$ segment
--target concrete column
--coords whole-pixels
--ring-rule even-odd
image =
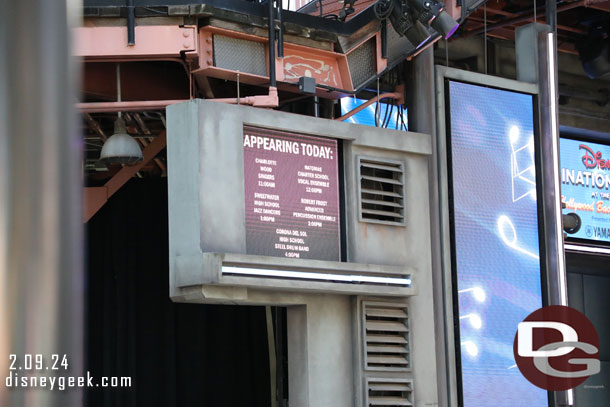
[[[407,91],[408,124],[409,130],[432,135],[432,155],[429,160],[429,179],[430,225],[431,248],[432,252],[431,275],[417,281],[419,292],[425,293],[432,286],[433,298],[427,300],[433,303],[433,322],[429,343],[436,356],[435,363],[435,372],[430,372],[431,377],[435,377],[438,391],[438,404],[442,406],[450,406],[450,382],[445,340],[445,316],[444,309],[445,305],[443,276],[441,260],[441,243],[438,171],[438,162],[436,130],[435,83],[434,52],[432,46],[417,56],[412,63]],[[422,298],[412,297],[411,302],[419,303]],[[415,376],[414,383],[417,391],[419,376]],[[417,309],[417,305],[411,307],[411,315]],[[426,335],[426,333],[415,331],[414,335]],[[420,348],[414,352],[421,352]]]
[[[317,406],[354,407],[354,399],[352,349],[352,304],[348,296],[332,295],[313,295],[308,298],[306,305],[288,307],[287,319],[289,382],[289,402],[291,407],[313,407]]]

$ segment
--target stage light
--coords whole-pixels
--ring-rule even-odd
[[[459,27],[459,23],[452,18],[448,13],[443,10],[439,14],[430,24],[432,28],[443,35],[445,39],[449,39],[457,30]]]
[[[594,79],[610,74],[610,27],[607,23],[591,28],[586,38],[582,42],[577,43],[577,47],[582,65],[585,72],[589,78]]]
[[[437,0],[409,0],[418,14],[418,20],[425,24],[429,24],[433,29],[442,34],[445,39],[450,38],[460,26],[445,10],[445,5],[441,2]]]
[[[374,12],[379,20],[389,19],[395,31],[401,36],[406,36],[409,41],[414,45],[416,49],[422,46],[431,36],[426,27],[417,17],[417,14],[413,11],[406,0],[379,0],[374,7]]]
[[[389,19],[395,31],[402,36],[406,36],[416,49],[426,43],[431,36],[428,25],[441,34],[447,39],[456,31],[459,25],[449,14],[444,11],[445,5],[441,2],[437,0],[378,0],[374,7],[374,12],[379,20]]]

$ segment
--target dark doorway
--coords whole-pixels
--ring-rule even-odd
[[[269,359],[265,307],[171,303],[169,297],[168,278],[169,274],[167,200],[167,181],[163,178],[150,179],[131,179],[88,223],[88,295],[87,368],[93,377],[112,376],[131,376],[133,387],[120,389],[89,389],[86,395],[87,405],[92,407],[181,406],[231,406],[270,407]]]

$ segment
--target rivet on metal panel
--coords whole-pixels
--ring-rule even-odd
[[[212,42],[212,38],[211,37],[207,37],[206,40],[207,43],[211,43]]]
[[[183,47],[185,48],[189,48],[190,44],[190,41],[186,41],[183,43]]]
[[[213,64],[213,62],[211,58],[210,57],[207,61],[207,64],[210,66],[214,65]]]
[[[184,30],[183,33],[183,35],[185,38],[190,36],[190,30]]]

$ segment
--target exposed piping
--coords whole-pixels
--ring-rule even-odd
[[[188,99],[180,100],[166,100],[144,101],[111,102],[76,103],[75,108],[82,113],[99,113],[139,111],[161,110],[166,108],[167,106],[188,101]],[[271,108],[275,108],[279,106],[279,100],[277,88],[270,86],[268,95],[260,95],[237,98],[229,98],[207,99],[205,100],[231,104],[238,104],[250,105],[256,107]]]
[[[136,111],[159,110],[164,109],[169,105],[189,101],[185,99],[183,100],[167,100],[145,101],[105,102],[79,103],[75,105],[76,109],[82,113],[100,113],[107,112],[107,113],[123,111],[123,112],[132,111]]]
[[[280,59],[284,57],[284,46],[283,31],[282,10],[283,4],[283,0],[277,0],[277,12],[279,27],[278,34],[277,55]]]
[[[545,11],[546,23],[550,26],[552,31],[555,32],[557,31],[557,0],[546,0],[545,7]]]
[[[128,29],[128,45],[135,45],[135,11],[134,0],[127,0],[127,5],[128,19],[127,23]]]
[[[268,0],[268,9],[269,13],[268,20],[268,32],[269,54],[269,67],[270,87],[276,88],[275,54],[275,30],[274,7],[274,0]]]
[[[227,98],[207,99],[205,100],[211,101],[230,104],[237,104],[250,105],[254,107],[275,108],[279,106],[279,100],[277,90],[278,89],[274,87],[269,87],[269,95],[262,95],[250,96],[238,98]]]
[[[398,88],[397,86],[397,91],[393,92],[384,93],[378,96],[373,97],[366,102],[340,117],[334,120],[343,121],[363,110],[374,103],[388,98],[392,98],[397,100],[397,104],[404,104],[404,91],[400,91],[400,84]]]

